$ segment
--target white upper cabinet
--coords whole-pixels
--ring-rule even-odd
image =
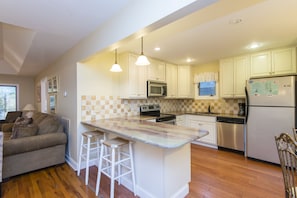
[[[245,89],[246,81],[249,77],[249,69],[250,67],[249,56],[239,56],[241,57],[237,57],[225,59],[220,60],[220,93],[221,97],[226,98],[241,98],[245,97]]]
[[[285,74],[296,73],[296,48],[288,48],[284,49],[272,50],[272,72],[273,70],[275,74]]]
[[[148,67],[148,80],[151,80],[165,82],[165,63],[157,60],[150,59],[151,63]]]
[[[124,54],[119,57],[119,63],[123,69],[123,72],[120,73],[120,94],[121,98],[125,98],[138,99],[147,98],[146,88],[147,74],[147,66],[139,66],[135,65],[136,59],[137,61],[137,56],[133,54]]]
[[[185,65],[178,65],[178,76],[177,80],[178,80],[177,90],[178,94],[178,98],[193,98],[192,88],[193,82],[192,84],[191,71],[191,66]]]
[[[178,76],[177,65],[166,63],[166,73],[167,91],[167,97],[165,98],[176,98],[177,96],[177,82]]]
[[[282,48],[284,49],[279,49],[257,53],[251,55],[251,77],[258,77],[276,75],[291,74],[295,74],[296,72],[296,48]]]

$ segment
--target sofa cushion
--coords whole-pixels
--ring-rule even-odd
[[[41,121],[38,125],[39,129],[38,133],[39,135],[49,133],[57,132],[58,128],[59,130],[60,123],[57,117],[49,115]]]
[[[12,139],[3,142],[3,155],[4,157],[17,154],[29,152],[34,151],[45,148],[52,147],[58,145],[66,144],[67,140],[67,137],[65,133],[48,133],[50,134],[39,135],[22,138]],[[34,162],[37,163],[39,162]]]
[[[32,117],[34,121],[37,125],[44,119],[48,116],[50,116],[48,114],[39,112],[34,112],[33,116]]]

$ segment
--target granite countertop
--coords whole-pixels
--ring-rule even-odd
[[[177,148],[182,146],[204,136],[208,134],[208,131],[204,131],[186,127],[146,121],[148,119],[141,116],[135,116],[131,117],[126,117],[106,119],[91,121],[86,121],[82,123],[96,128],[104,132],[111,133],[133,140],[142,142],[163,148]]]

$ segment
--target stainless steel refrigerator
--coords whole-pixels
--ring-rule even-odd
[[[247,133],[246,142],[247,156],[253,158],[265,161],[279,164],[279,161],[274,137],[285,131],[291,135],[292,135],[292,128],[296,128],[296,76],[286,76],[282,77],[274,77],[251,79],[247,81]]]

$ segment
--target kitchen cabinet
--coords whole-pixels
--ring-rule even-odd
[[[281,48],[283,49],[278,49],[270,51],[266,51],[258,53],[252,54],[251,57],[251,77],[255,77],[268,76],[274,75],[295,74],[296,72],[296,48]]]
[[[178,80],[177,82],[178,77],[178,73],[177,75],[178,70],[177,69],[177,65],[166,63],[166,74],[167,92],[167,97],[165,98],[176,98],[177,96],[177,86]]]
[[[248,56],[239,56],[241,57],[237,57],[225,59],[220,60],[220,93],[221,97],[226,98],[244,98],[245,96],[245,92],[246,80],[248,80],[250,75],[250,69],[249,71],[250,65],[250,57]]]
[[[195,141],[192,143],[200,144],[211,147],[216,148],[217,148],[217,136],[216,121],[216,117],[214,116],[207,116],[187,115],[187,126],[193,128],[200,130],[206,130],[210,133],[206,136],[201,138],[196,141]]]
[[[139,66],[135,65],[136,59],[137,61],[137,56],[133,54],[124,54],[119,57],[119,63],[123,69],[123,71],[120,75],[120,94],[121,98],[138,99],[148,98],[147,97],[146,89],[147,73],[147,66]]]
[[[186,119],[186,115],[180,115],[176,116],[176,125],[178,126],[182,126],[187,127]]]
[[[148,67],[148,80],[151,80],[165,82],[165,63],[157,60],[151,59],[151,63]]]
[[[193,98],[192,88],[191,71],[191,66],[185,65],[178,65],[178,76],[177,81],[178,79],[177,90],[177,97],[180,98]]]

